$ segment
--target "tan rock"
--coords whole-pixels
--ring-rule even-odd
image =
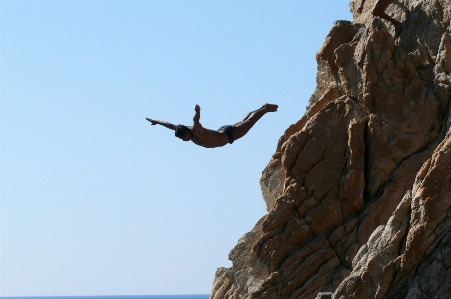
[[[219,268],[210,298],[313,299],[320,293],[334,292],[333,298],[448,298],[451,291],[451,194],[451,133],[447,133],[451,127],[450,91],[451,83],[451,2],[444,0],[400,0],[390,5],[386,13],[403,22],[404,30],[398,41],[393,39],[392,24],[370,16],[375,0],[368,0],[361,15],[355,13],[360,0],[350,3],[355,22],[336,21],[316,56],[318,64],[317,86],[304,116],[288,128],[278,142],[276,152],[263,172],[260,182],[268,213],[261,219],[252,232],[243,237],[230,255],[233,265],[230,269]]]
[[[253,229],[240,238],[237,245],[233,248],[229,254],[229,258],[233,264],[231,268],[218,268],[216,272],[213,287],[209,298],[213,299],[232,298],[244,298],[254,284],[259,284],[259,276],[268,277],[268,272],[264,266],[252,268],[251,263],[251,253],[253,245],[262,235],[262,225],[264,218],[261,218],[257,223]]]
[[[451,237],[447,234],[451,229],[451,185],[451,133],[449,133],[433,154],[431,159],[427,160],[417,175],[412,191],[408,191],[385,226],[378,227],[373,233],[366,244],[362,246],[353,261],[353,271],[342,283],[334,293],[334,298],[394,298],[402,294],[411,294],[412,298],[447,298],[446,286],[450,286],[451,276],[444,273],[450,268],[451,264],[441,253],[450,251]],[[415,271],[420,265],[434,274],[434,278],[445,283],[441,285],[437,284],[432,286],[424,281],[425,276],[423,272]],[[427,263],[423,262],[427,256],[437,257],[437,253],[441,255],[442,260]],[[425,288],[434,289],[434,293],[426,294],[418,288],[418,284],[424,284]],[[443,271],[442,276],[437,272]],[[439,296],[440,291],[443,297]]]

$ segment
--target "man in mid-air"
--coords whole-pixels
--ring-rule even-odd
[[[146,118],[153,125],[158,124],[175,131],[175,136],[185,141],[191,141],[200,146],[211,148],[223,146],[228,143],[232,143],[236,140],[244,136],[261,117],[268,112],[273,112],[277,111],[278,105],[270,104],[264,104],[262,107],[247,114],[243,120],[233,125],[223,126],[216,131],[204,128],[200,123],[200,109],[199,105],[195,105],[195,114],[193,118],[193,126],[188,127],[183,125],[174,125],[170,123]]]
[[[402,23],[394,19],[388,15],[387,15],[385,11],[389,5],[394,1],[392,0],[377,0],[373,8],[372,12],[373,16],[378,17],[380,17],[392,23],[395,27],[395,35],[394,37],[395,39],[399,37],[402,31]],[[363,6],[366,0],[362,0],[362,1],[357,11],[360,15],[361,12],[362,14]]]

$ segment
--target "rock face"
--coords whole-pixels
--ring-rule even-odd
[[[403,22],[403,32],[398,40],[393,39],[394,27],[389,23],[372,17],[370,10],[376,0],[367,0],[362,15],[356,14],[360,0],[350,4],[354,22],[336,21],[317,54],[317,87],[302,118],[288,128],[279,140],[276,151],[263,173],[260,183],[268,212],[231,252],[232,268],[218,268],[210,299],[247,298],[258,299],[337,298],[451,298],[451,106],[451,3],[447,0],[400,0],[389,6],[386,13]]]

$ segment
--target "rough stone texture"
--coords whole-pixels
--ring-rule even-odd
[[[408,191],[393,213],[386,225],[379,226],[372,234],[367,243],[362,246],[354,258],[352,267],[353,271],[341,284],[334,293],[334,298],[446,298],[450,297],[451,277],[451,259],[449,259],[451,240],[451,131],[436,149],[431,158],[426,161],[418,173],[412,189]]]
[[[317,299],[332,299],[332,294],[334,293],[328,292],[321,292],[320,294],[319,292],[316,298]]]
[[[398,41],[393,39],[394,26],[370,15],[375,0],[367,0],[362,15],[355,14],[360,0],[349,3],[355,21],[336,21],[316,56],[318,65],[317,86],[304,116],[288,128],[280,138],[275,153],[262,175],[260,182],[268,213],[257,224],[253,230],[242,238],[229,256],[233,263],[232,268],[218,268],[210,298],[296,299],[301,298],[314,299],[326,292],[333,292],[333,298],[451,298],[451,182],[451,111],[450,106],[451,70],[451,2],[443,0],[399,0],[388,7],[388,14],[403,22],[404,30]]]
[[[233,268],[218,268],[215,275],[214,283],[210,298],[242,298],[247,296],[249,286],[253,283],[249,278],[253,271],[260,271],[257,269],[252,269],[250,266],[250,257],[253,244],[262,236],[261,228],[264,218],[260,219],[252,230],[240,238],[237,245],[233,248],[229,254],[229,258],[233,263]],[[258,275],[258,273],[253,273],[254,275]],[[262,275],[268,275],[266,273]]]

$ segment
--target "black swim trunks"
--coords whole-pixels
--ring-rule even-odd
[[[233,126],[229,125],[224,125],[226,126],[223,126],[216,131],[221,132],[225,132],[229,139],[229,142],[231,145],[234,141],[233,134]]]

